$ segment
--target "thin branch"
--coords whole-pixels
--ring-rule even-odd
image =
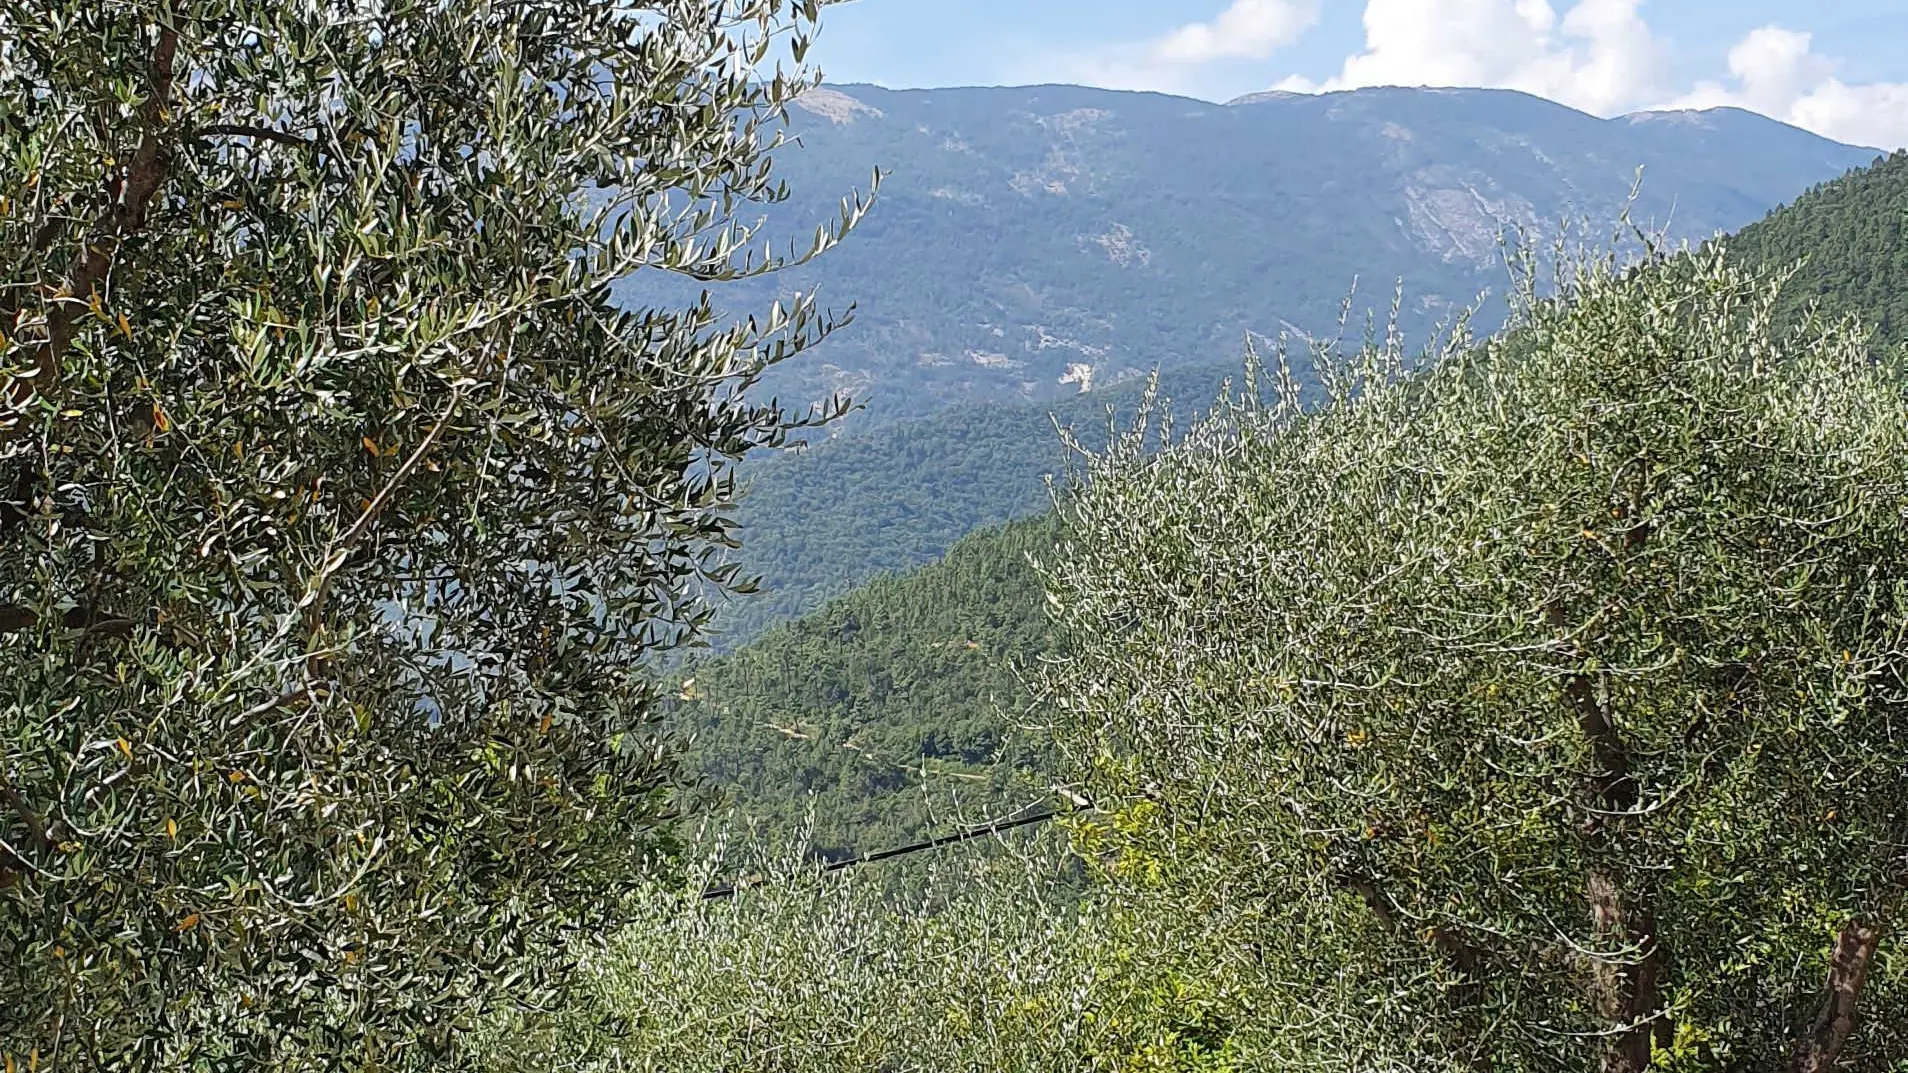
[[[97,636],[124,638],[130,635],[136,623],[131,619],[100,614],[94,608],[74,607],[61,616],[60,622],[66,629],[81,631],[86,637]],[[40,618],[36,612],[22,605],[0,605],[0,636],[6,635],[31,629],[39,624]]]
[[[43,851],[52,849],[55,845],[46,823],[10,783],[4,772],[0,772],[0,801],[4,801],[18,816],[39,848]]]
[[[304,148],[313,147],[317,144],[316,140],[289,132],[266,127],[241,124],[215,124],[195,129],[190,137],[194,140],[202,140],[212,137],[222,136],[245,137],[267,140],[285,145]]]
[[[1451,993],[1459,1012],[1467,1022],[1464,1041],[1454,1041],[1466,1051],[1472,1069],[1489,1070],[1495,1065],[1485,1044],[1486,1035],[1476,1022],[1475,1014],[1484,997],[1483,971],[1487,952],[1465,937],[1459,928],[1439,924],[1430,927],[1426,933],[1437,953],[1461,979]],[[1405,921],[1371,877],[1353,873],[1342,873],[1339,878],[1360,897],[1383,927],[1401,936],[1411,934]]]
[[[314,628],[322,613],[331,580],[357,542],[380,515],[391,497],[422,461],[450,421],[465,396],[461,387],[453,390],[449,401],[439,419],[376,495],[365,507],[350,529],[333,541],[305,603],[307,624]]]
[[[1049,821],[1078,810],[1069,808],[1043,810],[1032,814],[972,826],[936,838],[831,862],[820,869],[820,874],[827,874],[863,865],[961,842]],[[730,899],[739,892],[764,885],[768,880],[756,878],[739,882],[733,885],[705,890],[700,896],[702,900]]]

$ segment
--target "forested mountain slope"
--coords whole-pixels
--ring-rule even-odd
[[[1015,805],[1009,773],[1042,757],[1033,745],[1001,746],[997,768],[987,766],[1029,699],[1017,688],[1012,666],[1038,660],[1052,642],[1039,583],[1025,559],[1050,555],[1057,524],[1047,515],[974,536],[955,546],[945,561],[865,585],[800,621],[782,624],[739,652],[695,668],[697,700],[683,705],[677,716],[700,733],[695,759],[713,782],[732,792],[743,810],[787,831],[813,790],[825,852],[874,848],[921,833],[941,817],[926,802],[958,784],[969,804]],[[1848,310],[1885,324],[1892,342],[1903,342],[1904,225],[1908,225],[1908,154],[1899,154],[1817,188],[1728,240],[1727,247],[1742,264],[1773,270],[1802,261],[1782,308],[1792,320],[1816,297],[1831,311]],[[870,757],[867,743],[881,743],[878,762]]]
[[[964,536],[981,528],[1043,512],[1048,507],[1047,477],[1063,473],[1066,454],[1058,429],[1066,429],[1088,448],[1104,445],[1110,428],[1130,421],[1149,378],[1138,379],[1053,402],[966,403],[935,415],[884,425],[864,434],[827,439],[746,465],[748,488],[738,511],[744,546],[738,557],[765,580],[763,592],[727,603],[719,620],[718,648],[725,650],[747,641],[769,625],[798,617],[873,576],[912,569],[939,557]],[[1158,390],[1181,418],[1210,404],[1227,380],[1241,372],[1236,356],[1161,372]]]
[[[836,857],[895,843],[929,828],[1039,795],[1014,779],[1044,754],[1037,737],[1013,734],[1014,714],[1027,706],[1013,662],[1048,650],[1050,642],[1040,582],[1027,557],[1051,552],[1058,526],[1049,513],[968,537],[940,560],[909,574],[879,578],[798,621],[777,626],[737,653],[686,670],[674,717],[678,727],[693,736],[690,762],[776,837],[798,829],[814,794],[816,853]]]
[[[1784,293],[1780,309],[1792,318],[1813,301],[1827,309],[1859,311],[1876,330],[1879,343],[1908,343],[1908,225],[1908,152],[1897,152],[1874,165],[1817,186],[1791,205],[1746,228],[1728,240],[1728,248],[1743,262],[1776,266],[1805,261],[1805,266]]]

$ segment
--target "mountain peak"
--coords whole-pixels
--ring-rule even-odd
[[[1827,145],[1838,144],[1798,126],[1764,114],[1733,106],[1716,106],[1702,109],[1692,108],[1644,110],[1616,117],[1610,122],[1638,126],[1648,126],[1718,133],[1731,129],[1741,131],[1753,127],[1781,131],[1784,135],[1817,141]],[[1854,146],[1865,151],[1882,152],[1871,147]]]
[[[1307,96],[1307,94],[1290,91],[1273,89],[1241,95],[1225,102],[1226,107],[1235,107],[1286,100]]]

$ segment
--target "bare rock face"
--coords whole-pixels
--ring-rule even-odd
[[[866,104],[852,96],[826,87],[816,87],[801,95],[794,102],[797,107],[837,125],[849,124],[861,117],[879,119],[885,115],[881,110]]]
[[[1421,248],[1448,263],[1487,268],[1497,261],[1504,236],[1521,230],[1525,233],[1541,232],[1543,225],[1533,205],[1522,197],[1489,190],[1487,184],[1460,176],[1442,175],[1435,169],[1426,169],[1410,176],[1399,188],[1410,225],[1410,234]]]

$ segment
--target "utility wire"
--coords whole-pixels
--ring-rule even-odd
[[[828,863],[819,870],[820,874],[827,874],[862,865],[941,847],[985,836],[1045,822],[1078,811],[1072,808],[1043,810],[1032,814],[972,826],[925,841],[868,853]],[[763,885],[771,880],[765,877],[759,877],[727,886],[705,890],[701,895],[702,901],[731,898],[740,891]]]

